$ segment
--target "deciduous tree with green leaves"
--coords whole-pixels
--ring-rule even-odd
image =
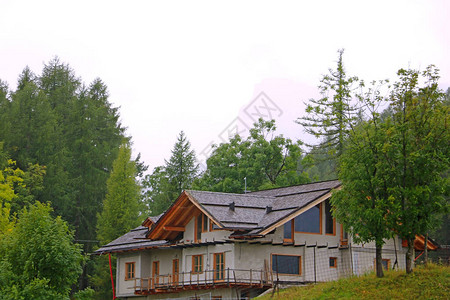
[[[339,160],[340,168],[339,177],[342,181],[342,190],[333,195],[333,203],[336,207],[335,214],[354,234],[357,241],[375,241],[377,248],[377,275],[381,274],[381,247],[383,239],[395,234],[408,241],[408,250],[406,258],[406,273],[412,272],[414,239],[417,234],[426,234],[432,227],[435,218],[444,212],[448,212],[449,180],[445,173],[449,170],[449,107],[445,103],[444,95],[438,86],[438,70],[430,65],[424,72],[402,69],[398,71],[399,80],[395,83],[388,99],[389,113],[380,115],[373,108],[369,119],[356,126],[347,141],[345,150]],[[373,102],[365,101],[366,107],[375,108],[382,99],[376,96]]]
[[[375,242],[376,252],[376,271],[377,277],[383,277],[382,256],[382,248],[386,240],[394,235],[393,229],[394,216],[392,215],[395,205],[393,198],[389,196],[390,180],[388,173],[389,168],[384,157],[384,146],[387,141],[387,124],[383,122],[380,115],[375,108],[384,100],[377,89],[370,88],[362,99],[367,109],[368,116],[367,120],[360,120],[359,124],[353,127],[344,145],[344,150],[339,158],[339,178],[342,184],[342,189],[334,193],[331,201],[334,208],[334,215],[353,236],[353,240],[359,243]]]
[[[145,190],[144,195],[145,203],[147,207],[148,214],[155,216],[160,214],[165,211],[176,198],[177,196],[171,187],[169,182],[167,173],[164,166],[159,166],[154,168],[152,174],[146,175],[143,181],[143,187]]]
[[[82,271],[81,265],[84,259],[79,245],[73,243],[73,233],[68,229],[68,225],[59,217],[53,218],[51,214],[53,210],[50,206],[37,202],[19,214],[17,225],[0,240],[0,299],[69,299],[69,295],[72,285],[75,284]]]
[[[388,141],[384,146],[386,162],[389,166],[390,184],[390,195],[397,204],[396,216],[397,218],[393,228],[402,238],[408,240],[408,249],[406,261],[406,269],[408,273],[412,272],[414,239],[417,234],[426,234],[431,228],[437,215],[449,210],[448,196],[450,189],[448,174],[450,163],[449,143],[450,139],[449,120],[450,112],[449,107],[445,102],[445,95],[438,86],[439,72],[437,68],[431,65],[422,72],[409,69],[402,69],[398,71],[399,80],[395,83],[390,98],[393,115],[387,131]]]
[[[199,180],[195,181],[194,188],[198,189],[225,192],[243,193],[245,189],[245,184],[247,184],[247,190],[254,191],[269,188],[304,183],[309,182],[309,177],[302,169],[302,162],[303,158],[300,146],[301,142],[295,142],[280,135],[275,135],[276,128],[274,120],[268,121],[260,119],[250,131],[250,135],[247,139],[243,139],[238,135],[230,139],[229,143],[223,143],[216,147],[207,161],[207,169]]]

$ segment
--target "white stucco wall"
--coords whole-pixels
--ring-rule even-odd
[[[182,240],[180,241],[187,243],[194,242],[195,224],[195,217],[192,217],[191,219],[185,227],[184,235]]]
[[[219,244],[217,245],[212,245],[199,247],[187,248],[183,249],[182,255],[184,258],[184,262],[182,268],[184,272],[188,273],[192,271],[192,255],[203,255],[203,270],[207,270],[212,271],[214,268],[214,261],[213,261],[215,253],[224,253],[225,271],[227,268],[234,269],[234,244]],[[208,280],[208,281],[213,279],[213,272],[204,272],[203,273],[190,275],[191,274],[185,274],[185,281],[193,280],[197,280],[197,278],[201,280]]]
[[[125,266],[126,263],[135,262],[135,273],[137,277],[141,272],[141,262],[140,257],[141,257],[140,253],[130,253],[128,254],[122,254],[118,255],[117,259],[116,282],[116,296],[119,297],[130,296],[134,295],[134,290],[135,280],[125,280],[126,271]]]

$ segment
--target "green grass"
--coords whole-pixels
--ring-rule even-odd
[[[275,293],[273,299],[450,299],[450,267],[440,266],[430,264],[428,267],[420,266],[414,269],[413,273],[408,275],[403,271],[388,271],[383,278],[376,278],[375,274],[369,274],[365,276],[346,278],[336,281],[298,287],[287,288]],[[271,293],[257,299],[266,300],[271,299]]]

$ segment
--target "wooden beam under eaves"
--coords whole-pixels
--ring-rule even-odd
[[[172,226],[164,226],[164,230],[168,231],[172,231],[183,232],[185,231],[185,228],[184,227]]]

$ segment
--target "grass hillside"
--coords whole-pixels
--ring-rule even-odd
[[[299,287],[293,287],[275,292],[273,299],[450,299],[450,267],[430,265],[426,268],[421,266],[415,268],[413,273],[408,275],[403,271],[391,271],[385,272],[385,277],[381,278],[376,278],[375,274],[370,274],[358,277],[345,278],[338,281],[322,283]],[[257,299],[266,300],[271,299],[271,293]]]

